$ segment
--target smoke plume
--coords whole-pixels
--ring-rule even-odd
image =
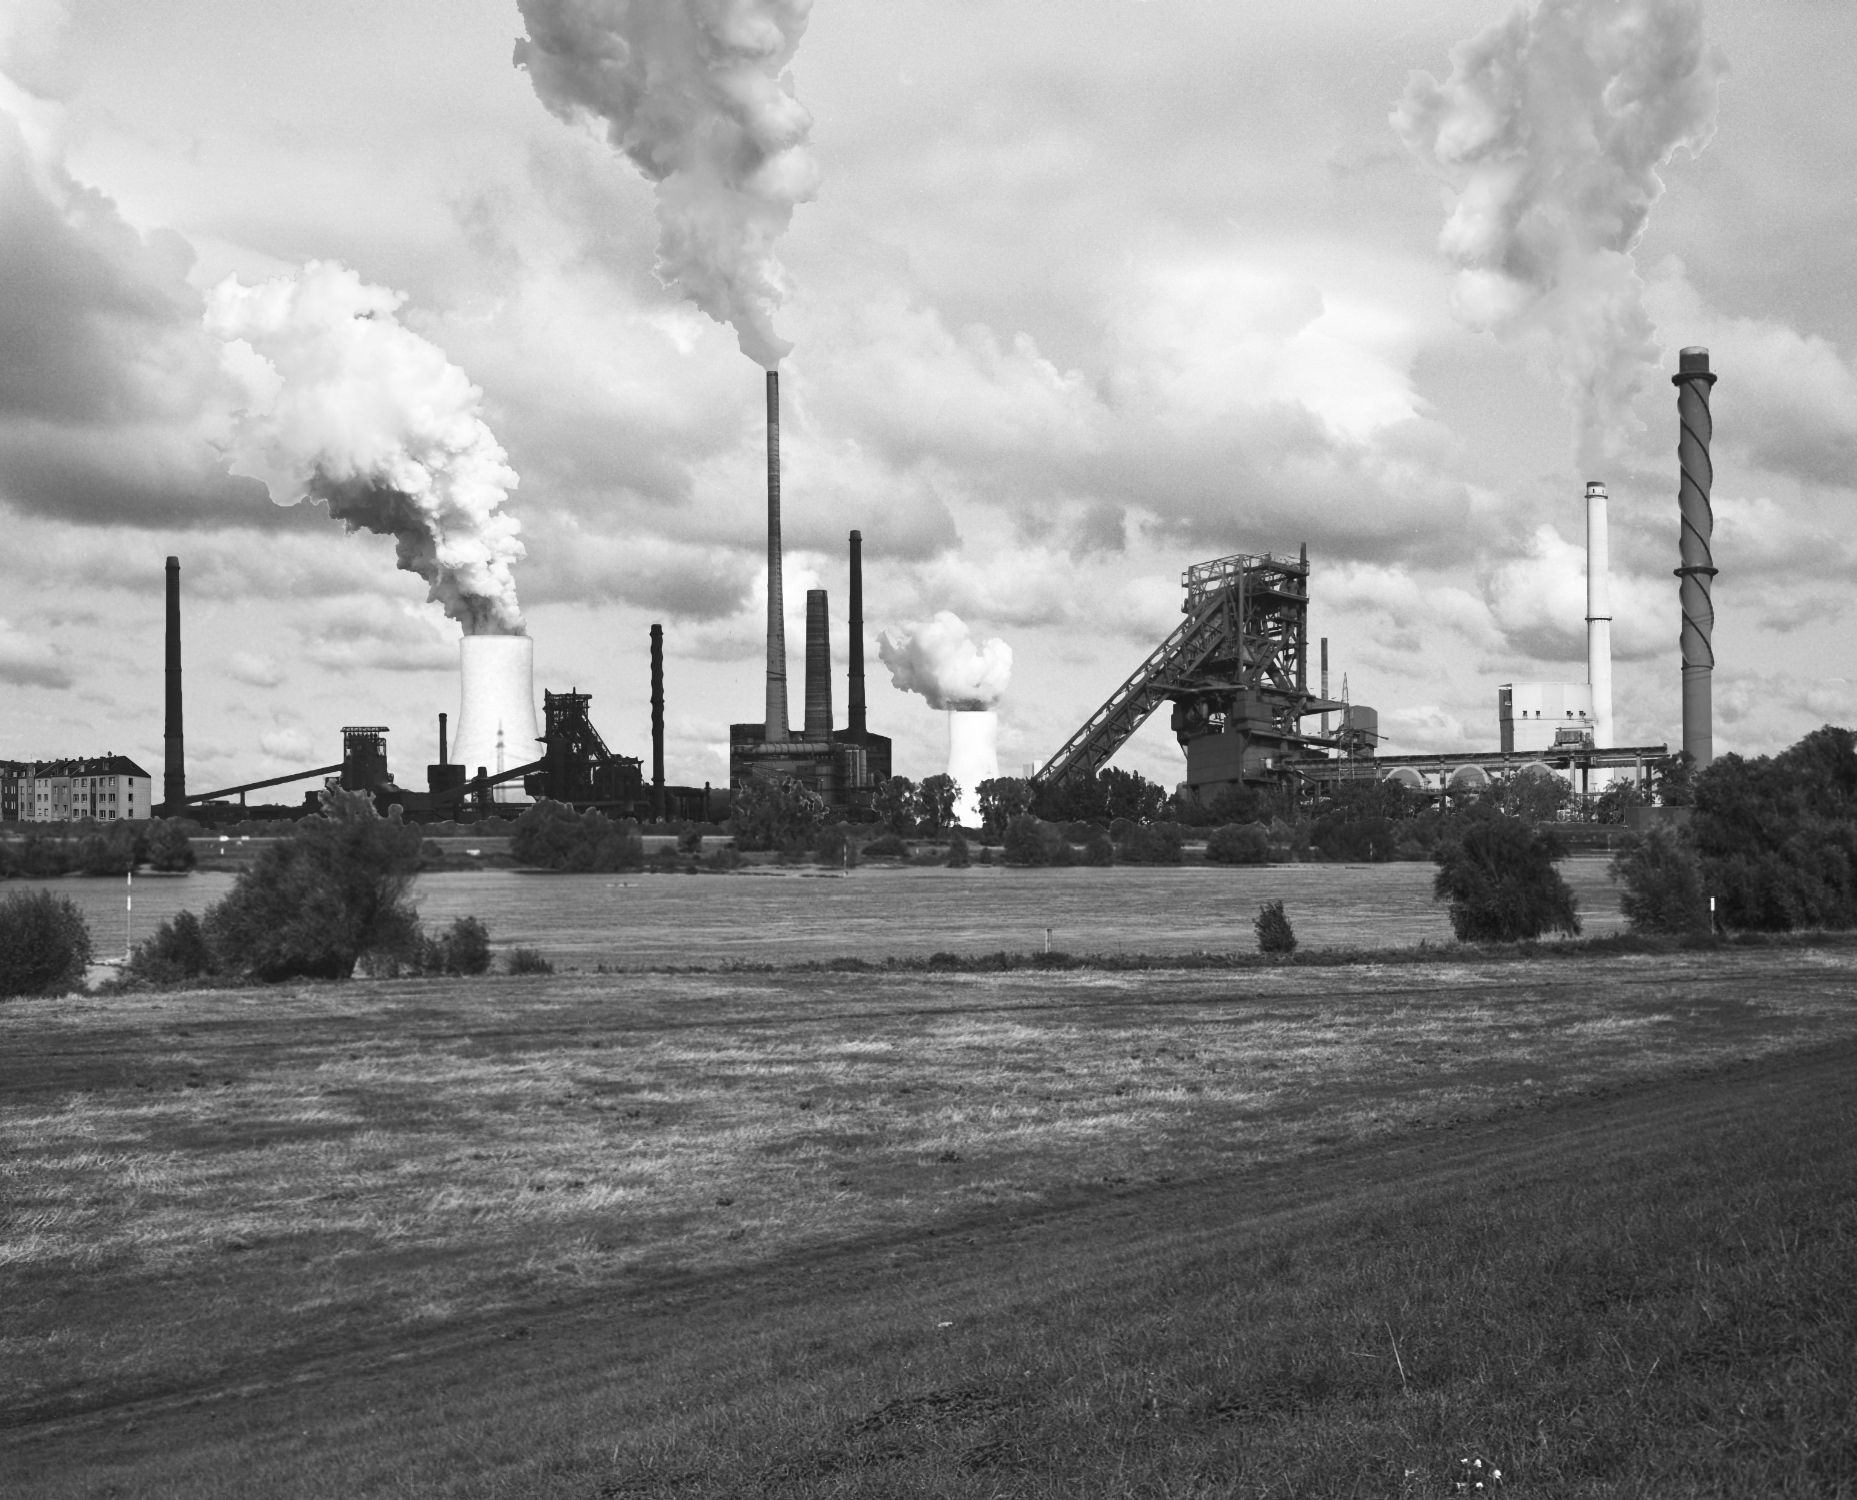
[[[499,508],[519,480],[479,411],[482,393],[441,350],[395,318],[404,294],[367,284],[339,263],[311,262],[299,273],[248,287],[229,277],[210,295],[205,324],[223,343],[221,364],[242,395],[230,427],[228,455],[236,471],[263,480],[277,504],[319,499],[351,530],[363,529],[396,538],[399,567],[427,580],[432,598],[470,635],[525,634],[511,569],[525,555],[518,521]]]
[[[893,684],[900,689],[921,694],[933,708],[966,711],[986,710],[996,705],[1008,686],[1012,663],[1011,647],[996,637],[976,646],[965,623],[950,611],[939,611],[929,623],[905,625],[901,633],[884,632],[879,639],[879,655],[890,671]]]
[[[529,35],[515,44],[514,62],[527,70],[541,103],[563,120],[598,119],[608,140],[656,185],[660,276],[718,321],[734,325],[744,354],[770,369],[792,348],[775,333],[771,316],[784,298],[785,275],[772,251],[797,205],[815,196],[820,172],[807,144],[812,116],[792,95],[787,67],[803,34],[812,0],[517,0]]]
[[[1452,50],[1449,79],[1414,73],[1391,119],[1408,148],[1457,194],[1439,243],[1458,268],[1453,293],[1454,312],[1466,324],[1512,340],[1546,335],[1552,363],[1574,409],[1579,454],[1589,470],[1621,452],[1638,424],[1630,404],[1660,356],[1632,255],[1663,185],[1656,172],[1681,147],[1696,156],[1713,136],[1718,83],[1726,68],[1718,50],[1705,43],[1700,0],[1532,0]]]

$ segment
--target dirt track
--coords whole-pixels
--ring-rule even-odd
[[[926,1318],[936,1309],[985,1308],[1006,1287],[1077,1282],[1080,1257],[1099,1295],[1163,1243],[1174,1257],[1266,1227],[1293,1233],[1299,1221],[1384,1207],[1395,1198],[1449,1193],[1495,1179],[1547,1183],[1577,1177],[1590,1161],[1643,1151],[1756,1117],[1793,1120],[1808,1130],[1816,1101],[1851,1090],[1857,1043],[1842,1042],[1516,1109],[1489,1120],[1414,1130],[1397,1138],[1228,1177],[1076,1193],[1033,1212],[981,1214],[934,1231],[878,1236],[732,1273],[662,1278],[631,1288],[448,1327],[438,1334],[386,1347],[360,1347],[243,1371],[233,1380],[0,1428],[0,1468],[9,1494],[82,1492],[86,1476],[158,1475],[170,1456],[261,1444],[280,1457],[335,1449],[348,1431],[391,1411],[402,1424],[465,1423],[493,1387],[497,1406],[602,1386],[623,1410],[628,1391],[649,1390],[663,1359],[708,1339],[742,1340],[801,1315],[814,1326],[855,1321],[879,1305]]]

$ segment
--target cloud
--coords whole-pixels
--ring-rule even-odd
[[[70,689],[76,680],[65,664],[63,654],[55,646],[38,640],[15,629],[5,619],[0,619],[0,681],[17,686],[32,686],[56,689]]]
[[[242,651],[231,654],[224,666],[225,674],[237,681],[259,688],[274,688],[285,682],[285,673],[279,664],[269,656]]]

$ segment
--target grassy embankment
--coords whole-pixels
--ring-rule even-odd
[[[3,1172],[0,1462],[44,1493],[83,1493],[93,1481],[162,1494],[559,1493],[1447,1493],[1457,1458],[1477,1450],[1527,1493],[1818,1492],[1857,1469],[1849,1292],[1856,1241],[1851,1061],[1745,1101],[1731,1078],[1606,1125],[1587,1094],[1683,1074],[1857,1036],[1848,956],[1779,950],[1623,959],[1219,975],[807,976],[384,985],[12,1004],[0,1012],[0,1130],[15,1149]]]

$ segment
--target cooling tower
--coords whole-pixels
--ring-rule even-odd
[[[451,759],[465,768],[466,779],[475,777],[482,766],[492,776],[541,759],[542,749],[533,693],[533,640],[527,636],[481,635],[464,637],[461,643],[461,707]],[[492,789],[497,801],[525,800],[519,780]]]
[[[1586,486],[1587,532],[1587,575],[1588,679],[1592,697],[1595,747],[1604,748],[1617,744],[1614,736],[1609,586],[1608,493],[1604,483],[1590,480]]]
[[[949,746],[948,773],[960,788],[956,809],[957,822],[970,827],[979,825],[978,788],[981,782],[999,777],[997,750],[998,713],[991,710],[953,710],[948,712]]]

